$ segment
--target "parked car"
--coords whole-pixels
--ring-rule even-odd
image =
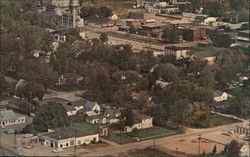
[[[56,148],[52,150],[52,152],[57,153],[64,151],[60,148]]]
[[[26,134],[22,137],[26,138],[33,137],[33,134]]]
[[[9,129],[3,132],[7,133],[5,134],[14,134],[16,132],[12,129]]]

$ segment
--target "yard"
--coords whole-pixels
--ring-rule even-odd
[[[92,124],[85,122],[81,122],[79,123],[75,123],[73,126],[73,128],[83,131],[91,133],[95,133],[98,132],[99,128],[99,124]]]
[[[211,114],[209,116],[209,127],[214,127],[216,126],[228,124],[238,122],[238,120],[231,118],[229,118],[217,115]]]
[[[134,138],[140,138],[141,140],[145,140],[155,138],[159,138],[159,137],[171,135],[177,133],[174,131],[163,128],[157,127],[153,127],[151,128],[141,130],[137,130],[130,133],[126,133],[126,135],[127,135]]]
[[[150,128],[141,130],[137,130],[129,133],[118,134],[110,131],[108,136],[106,137],[105,138],[112,141],[117,143],[120,144],[125,144],[130,142],[134,142],[138,140],[145,140],[162,137],[164,136],[168,136],[177,133],[174,131],[163,128],[157,127],[154,127]]]

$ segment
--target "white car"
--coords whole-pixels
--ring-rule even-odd
[[[33,134],[26,134],[22,137],[26,138],[33,137]]]
[[[55,148],[57,149],[53,149],[52,152],[57,153],[64,151],[60,148]]]

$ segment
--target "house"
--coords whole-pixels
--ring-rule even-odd
[[[88,103],[84,104],[84,109],[81,110],[81,112],[82,112],[89,116],[98,115],[100,114],[101,109],[98,103],[96,102],[86,102]]]
[[[222,92],[222,91],[217,90],[213,93],[214,99],[214,101],[218,102],[223,101],[228,99],[228,94],[226,92]]]
[[[78,111],[82,110],[83,108],[84,110],[84,105],[86,102],[86,100],[82,99],[84,100],[80,100],[64,103],[63,106],[65,109],[68,116],[76,115]]]
[[[86,121],[93,124],[107,124],[107,123],[109,124],[116,123],[120,121],[119,117],[121,116],[121,112],[119,110],[111,109],[107,109],[105,112],[100,115],[93,115],[86,118]]]
[[[47,145],[53,148],[65,148],[74,146],[85,145],[92,143],[95,143],[99,141],[99,134],[97,133],[89,133],[81,131],[71,128],[60,128],[53,131],[39,134],[38,137],[38,141],[42,143],[43,145]]]
[[[0,115],[0,124],[1,128],[5,128],[3,127],[8,126],[19,124],[22,124],[26,122],[26,117],[23,115],[13,112],[13,110],[9,110],[3,109],[5,110],[1,110],[0,113],[1,117]]]
[[[193,59],[199,58],[203,60],[206,60],[208,65],[210,65],[214,64],[217,54],[217,52],[212,50],[204,50],[200,51],[197,51],[190,55],[190,58]]]
[[[44,0],[42,1],[43,5],[50,5],[61,8],[66,8],[70,7],[70,1],[72,0]]]
[[[250,152],[249,147],[250,149],[249,145],[245,144],[241,144],[240,153],[240,157],[249,157]]]
[[[139,129],[144,129],[148,128],[153,127],[153,118],[149,116],[145,115],[136,115],[135,117],[134,124],[131,126],[125,126],[124,128],[124,132],[131,132],[135,129],[141,130]]]
[[[175,56],[176,60],[177,60],[189,57],[187,53],[187,52],[191,52],[190,51],[187,47],[185,47],[169,46],[167,47],[165,47],[165,54],[170,55],[171,55]]]

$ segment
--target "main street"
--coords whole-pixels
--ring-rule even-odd
[[[143,149],[151,146],[164,144],[168,144],[174,142],[181,141],[179,140],[184,140],[187,138],[198,138],[199,135],[204,136],[212,135],[212,134],[225,132],[229,131],[234,130],[236,125],[243,124],[241,123],[233,123],[235,124],[231,124],[213,128],[203,129],[188,129],[186,132],[186,133],[178,135],[165,137],[157,139],[150,140],[133,143],[131,143],[123,145],[114,145],[114,146],[97,152],[93,152],[82,155],[83,156],[102,156],[116,154],[122,153],[133,150],[138,149]]]

